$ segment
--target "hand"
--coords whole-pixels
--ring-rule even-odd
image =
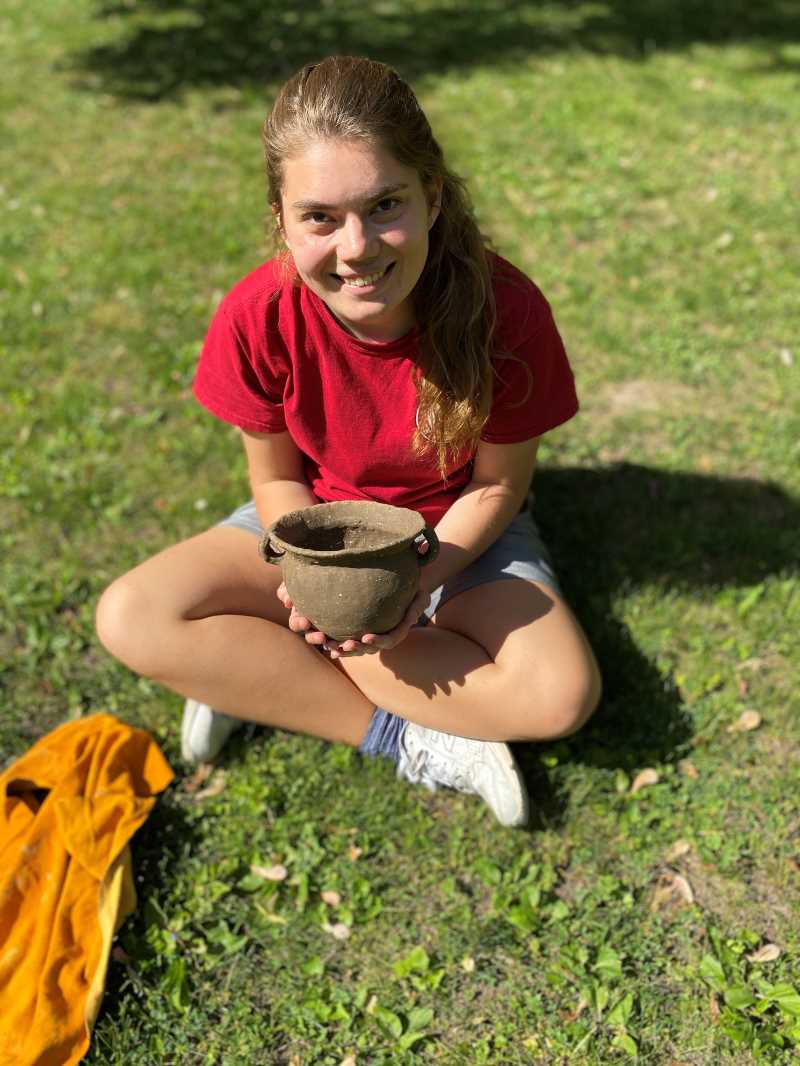
[[[278,598],[290,610],[289,627],[293,632],[304,634],[306,642],[327,652],[332,659],[362,654],[373,654],[396,647],[408,634],[430,602],[430,594],[422,588],[419,589],[399,624],[391,631],[381,634],[368,633],[363,635],[360,640],[349,638],[340,643],[321,632],[314,629],[311,621],[297,612],[282,582],[277,591]]]

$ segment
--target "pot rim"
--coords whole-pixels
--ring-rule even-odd
[[[288,554],[310,558],[322,563],[342,561],[355,555],[360,559],[368,559],[399,552],[412,543],[426,529],[426,522],[420,513],[411,509],[373,501],[344,500],[320,503],[285,513],[269,526],[263,538],[264,543],[269,542]],[[302,516],[311,511],[321,512],[323,508],[331,518],[330,523],[322,523],[318,528],[328,528],[342,522],[338,516],[352,510],[354,506],[364,514],[360,520],[368,525],[370,514],[386,514],[387,510],[406,523],[407,532],[395,535],[384,543],[373,548],[349,548],[333,549],[303,548],[283,539],[277,531],[278,527],[292,521],[303,521]]]

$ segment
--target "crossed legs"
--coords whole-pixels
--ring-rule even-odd
[[[549,587],[516,579],[493,582],[460,594],[439,609],[431,625],[414,629],[398,647],[382,654],[345,657],[333,662],[288,629],[288,614],[275,595],[281,572],[259,558],[254,535],[234,527],[217,527],[164,550],[110,584],[97,607],[97,632],[107,650],[134,671],[229,715],[356,746],[362,741],[376,704],[419,724],[458,735],[490,740],[545,740],[575,732],[594,710],[600,695],[599,673],[588,642],[567,605]]]

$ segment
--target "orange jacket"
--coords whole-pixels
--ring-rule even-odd
[[[102,713],[63,725],[44,737],[0,776],[0,1066],[71,1066],[84,1056],[103,993],[112,937],[136,904],[128,841],[149,815],[158,793],[168,786],[174,775],[151,736]]]

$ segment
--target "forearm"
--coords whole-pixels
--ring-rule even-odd
[[[517,491],[505,485],[470,482],[437,525],[435,530],[440,542],[439,557],[421,571],[421,584],[427,591],[432,591],[459,572],[484,551],[502,534],[519,511],[524,499]]]
[[[252,485],[257,511],[262,524],[266,528],[287,512],[304,508],[320,502],[306,482],[288,479],[276,480],[278,479]]]

